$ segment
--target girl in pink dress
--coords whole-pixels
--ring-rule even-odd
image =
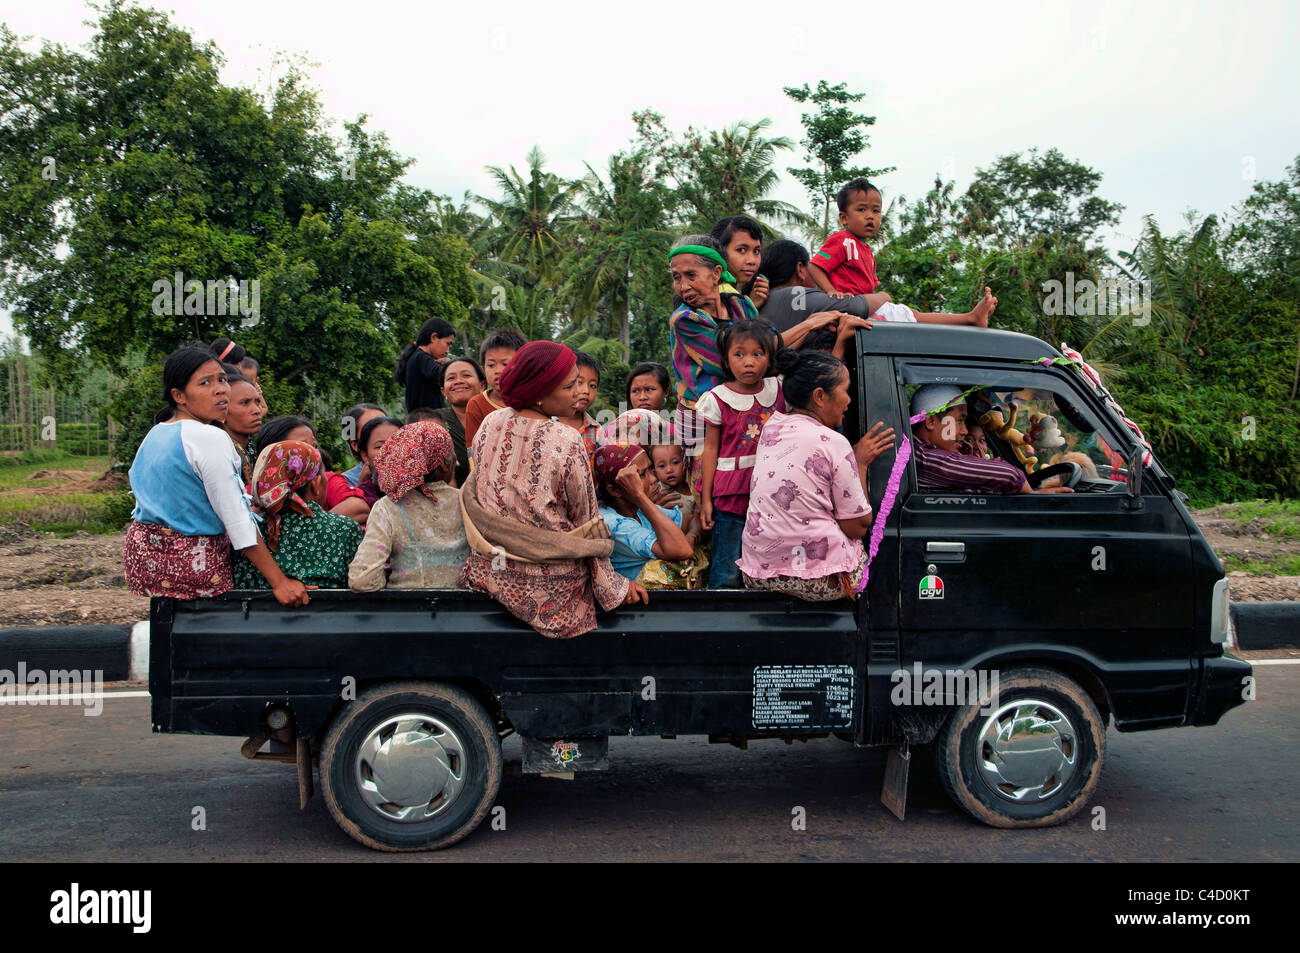
[[[775,356],[780,347],[779,335],[764,320],[738,320],[718,335],[718,350],[724,366],[724,382],[698,398],[695,410],[706,426],[702,455],[701,526],[712,531],[713,560],[710,570],[709,589],[740,587],[738,562],[749,499],[750,483],[761,430],[773,413],[786,410],[775,368]]]

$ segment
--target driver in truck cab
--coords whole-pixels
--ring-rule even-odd
[[[1070,487],[1049,487],[1033,490],[1020,467],[999,459],[987,460],[961,453],[961,445],[967,434],[967,408],[963,389],[955,385],[933,383],[921,386],[913,395],[910,402],[910,418],[924,417],[912,425],[912,440],[919,492],[938,493],[958,491],[989,493],[1073,493]]]

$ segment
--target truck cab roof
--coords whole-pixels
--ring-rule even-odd
[[[888,355],[906,355],[928,357],[957,357],[1017,361],[1033,360],[1046,357],[1061,357],[1060,352],[1035,337],[1015,332],[975,327],[889,322],[873,322],[871,330],[858,332],[858,342],[863,354]]]

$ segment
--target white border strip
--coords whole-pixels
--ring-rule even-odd
[[[129,650],[129,679],[133,681],[148,681],[150,623],[146,621],[140,621],[133,625],[130,637]]]
[[[151,696],[148,691],[135,690],[127,691],[103,692],[99,694],[87,692],[50,694],[42,693],[21,693],[0,698],[0,707],[17,705],[44,706],[114,697],[133,698],[146,698]],[[25,700],[31,698],[31,703]]]

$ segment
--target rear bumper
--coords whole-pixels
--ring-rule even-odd
[[[1215,725],[1227,711],[1245,702],[1248,697],[1253,697],[1253,683],[1247,680],[1252,678],[1253,667],[1247,662],[1226,654],[1219,657],[1202,659],[1200,676],[1190,716],[1186,724],[1194,726]]]

